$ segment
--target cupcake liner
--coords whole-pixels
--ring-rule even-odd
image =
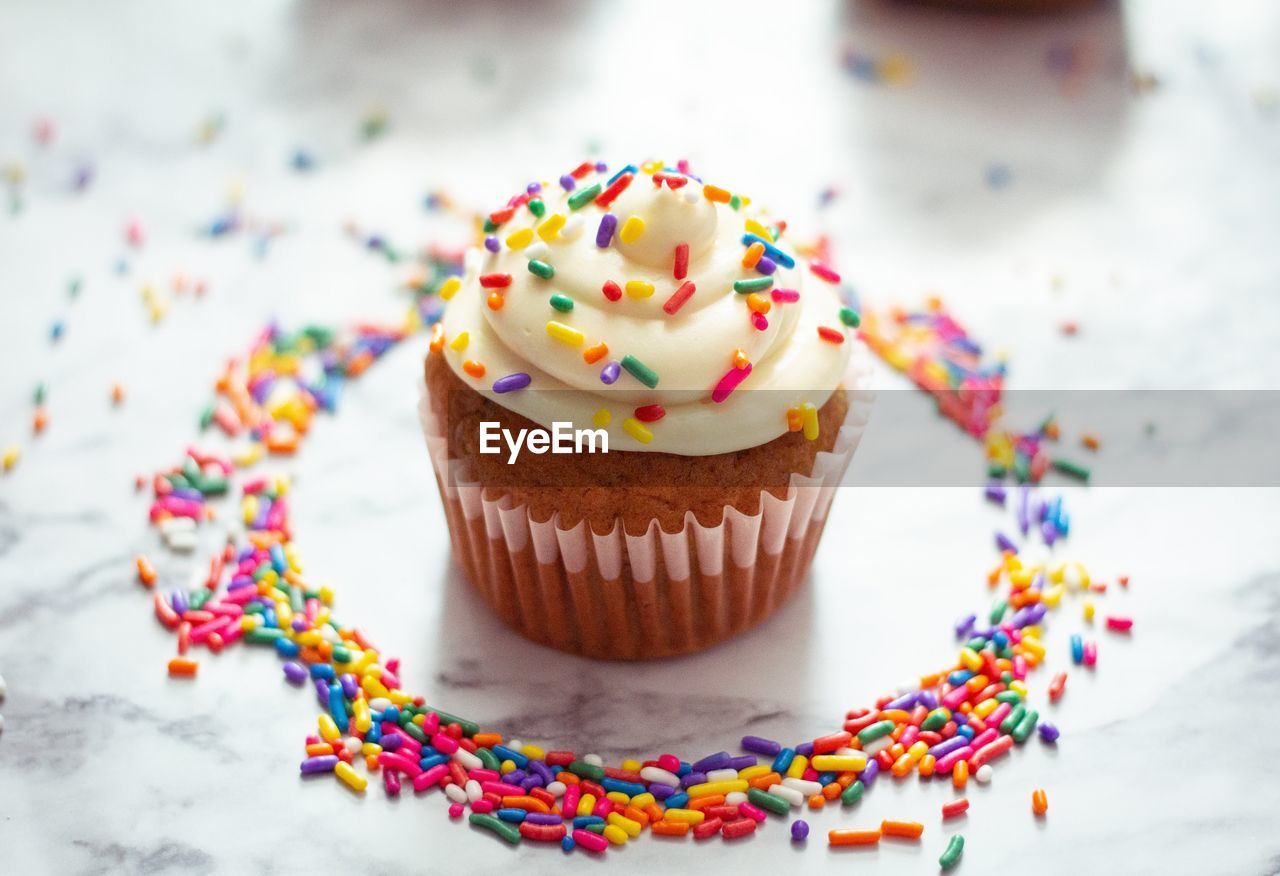
[[[485,499],[483,486],[472,478],[465,462],[449,458],[445,432],[429,401],[429,389],[422,383],[420,417],[448,521],[454,556],[471,584],[504,622],[534,641],[574,654],[610,660],[646,660],[700,651],[756,625],[775,611],[803,583],[836,489],[863,435],[873,395],[868,389],[870,366],[855,355],[843,382],[851,402],[833,448],[817,454],[809,474],[793,473],[784,500],[763,489],[759,513],[746,514],[727,504],[720,524],[703,526],[688,512],[680,532],[664,532],[655,518],[641,535],[626,534],[619,519],[608,534],[594,534],[584,520],[572,528],[561,528],[558,515],[540,522],[508,495]]]

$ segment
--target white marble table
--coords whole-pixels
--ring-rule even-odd
[[[439,801],[391,800],[297,779],[300,740],[314,722],[313,699],[284,685],[275,658],[241,647],[205,661],[195,684],[165,677],[171,641],[155,623],[129,568],[135,552],[157,550],[133,476],[177,460],[220,365],[271,315],[289,322],[398,315],[403,270],[352,244],[341,228],[349,220],[407,246],[466,233],[420,205],[429,188],[487,205],[524,178],[573,163],[593,144],[611,159],[678,152],[776,205],[800,226],[831,232],[843,268],[869,302],[912,303],[941,292],[980,337],[1010,352],[1015,387],[1277,388],[1279,124],[1280,9],[1270,3],[1151,0],[1060,19],[998,20],[868,4],[816,4],[784,16],[775,5],[395,2],[272,2],[218,4],[9,2],[0,18],[0,160],[25,163],[21,211],[0,217],[0,445],[20,439],[26,455],[0,483],[0,671],[9,682],[0,747],[0,872],[47,872],[585,872],[598,864],[543,848],[511,850],[448,820]],[[1002,518],[970,489],[843,490],[807,590],[762,628],[707,655],[633,668],[584,662],[520,641],[489,616],[449,564],[443,520],[414,415],[423,338],[400,347],[347,392],[341,416],[321,424],[295,466],[298,540],[311,573],[334,584],[342,610],[403,659],[405,682],[439,704],[525,738],[622,755],[719,750],[746,732],[802,739],[949,656],[952,618],[985,605],[991,531]],[[1032,742],[972,793],[963,873],[1022,866],[1048,872],[1274,872],[1279,858],[1280,767],[1266,740],[1280,713],[1280,578],[1274,489],[1070,489],[1074,533],[1059,553],[1134,584],[1107,601],[1138,620],[1131,639],[1103,636],[1097,672],[1077,672],[1052,718],[1064,731],[1056,751]],[[945,837],[936,814],[949,786],[883,781],[858,809],[820,813],[809,849],[794,847],[776,822],[747,842],[693,850],[650,838],[610,858],[617,868],[932,872]],[[929,825],[923,843],[832,855],[823,830],[914,817]],[[242,183],[247,215],[288,226],[261,257],[245,233],[213,241],[199,235]],[[175,271],[209,282],[203,301],[177,295],[163,324],[150,326],[139,290],[147,280],[166,290]],[[905,84],[861,83],[840,66],[848,49],[873,58],[899,52],[912,66]],[[47,380],[52,425],[36,442],[27,434],[32,386]],[[387,108],[391,130],[372,145],[359,142],[358,121],[375,104]],[[1073,607],[1050,628],[1057,664],[1079,617]],[[29,130],[45,114],[59,127],[53,145],[38,150]],[[1033,786],[1049,789],[1051,817],[1036,823],[1027,802]],[[202,120],[220,111],[227,125],[211,144],[194,143]],[[123,244],[123,224],[136,215],[149,234],[138,253]],[[1134,95],[1125,65],[1156,75],[1160,88]],[[300,176],[287,163],[299,146],[316,155],[316,171]],[[83,160],[97,169],[92,186],[76,195],[69,182]],[[167,581],[193,574],[185,559],[163,560]],[[951,446],[967,439],[937,422],[936,441]],[[110,384],[128,388],[123,409],[109,408]],[[1067,318],[1082,326],[1074,340],[1057,332]],[[840,192],[827,209],[815,207],[828,185]],[[48,327],[61,318],[66,336],[54,347]],[[71,276],[84,278],[77,301],[64,292]]]

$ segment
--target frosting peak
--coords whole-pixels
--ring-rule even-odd
[[[686,455],[711,455],[756,446],[804,426],[840,382],[850,358],[858,316],[840,302],[837,277],[826,268],[801,264],[775,224],[747,198],[702,182],[686,171],[652,163],[612,173],[587,163],[561,178],[561,185],[535,184],[488,217],[484,246],[468,253],[465,275],[440,290],[448,303],[432,342],[463,380],[501,405],[548,427],[556,420],[610,430],[610,449],[660,451]]]

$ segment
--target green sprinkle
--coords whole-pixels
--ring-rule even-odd
[[[658,384],[660,376],[633,356],[629,354],[624,356],[620,364],[630,374],[650,389],[654,389]]]
[[[546,208],[544,202],[539,199],[532,199],[527,204],[529,211],[536,217],[541,217],[545,214]]]
[[[964,838],[961,834],[956,834],[951,837],[945,850],[939,859],[939,865],[942,870],[949,870],[953,868],[958,864],[963,853],[964,843]]]
[[[1021,722],[1027,711],[1026,707],[1023,703],[1018,703],[1000,724],[999,727],[1001,733],[1010,733]]]
[[[519,844],[522,838],[517,828],[491,815],[477,812],[472,812],[469,817],[469,822],[473,825],[487,829],[500,837],[507,842],[513,845]]]
[[[344,647],[335,645],[332,650],[332,659],[334,663],[345,663],[350,662],[351,656],[349,649]]]
[[[843,806],[850,806],[856,804],[861,798],[865,790],[865,787],[861,780],[856,780],[845,789],[841,795],[841,801]]]
[[[422,711],[424,714],[429,713],[433,713],[438,714],[441,726],[445,726],[455,723],[459,725],[464,735],[469,737],[474,735],[480,731],[480,726],[475,722],[441,710],[430,707],[424,707]]]
[[[847,326],[853,328],[859,327],[860,323],[860,316],[856,311],[849,307],[845,306],[840,309],[839,316],[842,323]]]
[[[758,807],[780,815],[785,815],[789,813],[790,803],[784,799],[755,787],[748,789],[748,801]]]
[[[199,427],[201,431],[206,430],[212,423],[214,412],[214,405],[210,404],[203,409],[200,415],[199,422]]]
[[[528,268],[531,273],[543,279],[549,279],[553,277],[555,273],[554,267],[548,263],[535,259],[531,259],[528,263]]]
[[[422,728],[411,719],[401,722],[401,729],[418,742],[423,744],[427,744],[428,738]]]
[[[485,768],[493,770],[499,770],[501,765],[499,758],[488,748],[478,747],[475,753],[477,757],[481,760]]]
[[[1054,459],[1051,466],[1056,470],[1062,473],[1079,479],[1087,483],[1090,477],[1090,469],[1084,466],[1066,459]]]
[[[926,718],[921,725],[921,731],[936,731],[941,729],[947,722],[950,718],[950,712],[944,707],[939,707],[928,714]]]
[[[866,727],[858,733],[858,739],[861,745],[865,745],[892,732],[896,726],[892,720],[881,720]]]
[[[994,626],[1000,622],[1007,610],[1008,606],[1008,602],[1004,600],[1000,600],[994,605],[989,615],[989,623]]]
[[[604,768],[584,761],[576,760],[571,763],[568,767],[569,771],[581,777],[590,779],[599,782],[605,777]]]
[[[1022,702],[1022,696],[1015,691],[1007,690],[996,694],[995,698],[997,702],[1015,704]]]
[[[741,294],[746,294],[765,291],[771,288],[773,284],[773,279],[770,275],[761,277],[739,280],[734,282],[734,291]]]
[[[738,211],[742,204],[741,199],[736,193],[730,197],[729,205],[733,210]]]
[[[573,310],[574,306],[573,300],[569,297],[560,293],[556,293],[551,296],[549,300],[552,307],[558,311],[563,312],[569,312]]]
[[[1030,477],[1029,462],[1024,456],[1020,455],[1015,459],[1013,474],[1018,483],[1026,483]]]
[[[574,192],[568,199],[568,204],[571,209],[575,210],[579,209],[596,198],[602,192],[602,187],[598,182],[591,187]]]
[[[191,610],[200,610],[209,601],[213,593],[206,588],[201,588],[191,596],[187,604]]]
[[[78,296],[82,288],[82,280],[78,277],[74,277],[69,281],[67,290],[69,297],[74,298]]]
[[[993,463],[988,466],[987,473],[989,478],[1002,480],[1007,475],[1007,470],[1004,466],[997,463]]]
[[[36,385],[34,393],[34,402],[36,405],[40,405],[44,403],[46,396],[46,388],[45,383],[41,382]]]
[[[484,232],[489,233],[496,231],[500,226],[491,219],[486,218],[483,227]]]
[[[244,633],[243,640],[251,644],[267,644],[274,645],[275,641],[283,637],[283,631],[275,628],[257,628]]]
[[[1022,743],[1026,741],[1037,726],[1039,715],[1037,710],[1027,710],[1022,718],[1012,730],[1011,734],[1016,743]]]

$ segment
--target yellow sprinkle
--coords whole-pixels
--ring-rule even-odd
[[[590,816],[596,804],[596,799],[594,795],[590,794],[581,794],[576,812],[577,816]]]
[[[630,796],[622,792],[614,791],[606,792],[606,797],[609,801],[625,805],[630,803]]]
[[[449,277],[441,286],[439,290],[439,297],[444,300],[450,300],[460,288],[461,282],[458,277]]]
[[[332,743],[341,741],[341,734],[331,716],[323,713],[317,716],[318,727],[321,737],[326,741]]]
[[[724,794],[736,791],[745,793],[749,787],[748,783],[744,780],[723,780],[696,784],[691,786],[686,790],[690,798],[694,799],[705,796]]]
[[[621,828],[626,832],[628,836],[634,838],[639,836],[641,831],[641,824],[616,812],[611,812],[607,817],[608,824],[617,826]]]
[[[537,232],[539,237],[543,240],[549,242],[555,238],[560,230],[566,224],[566,217],[561,214],[557,213],[549,216],[538,226]]]
[[[664,164],[661,160],[655,160],[643,163],[641,167],[642,172],[651,175],[661,170]]]
[[[529,245],[533,239],[533,230],[529,228],[523,228],[508,235],[505,241],[508,248],[515,250],[522,249]]]
[[[625,291],[629,297],[637,299],[643,299],[652,296],[654,292],[654,287],[651,283],[641,280],[629,280],[625,286]]]
[[[705,820],[706,815],[705,811],[679,808],[671,808],[664,811],[663,816],[664,820],[677,823],[699,824]]]
[[[368,779],[359,773],[349,764],[340,760],[335,767],[334,772],[338,778],[353,790],[359,792],[364,791],[368,783]]]
[[[745,228],[748,232],[756,235],[767,241],[772,241],[775,239],[769,229],[756,220],[748,217],[745,221]]]
[[[653,433],[645,425],[635,418],[627,418],[622,424],[624,431],[640,442],[646,444],[650,443],[653,438]]]
[[[466,349],[469,343],[469,333],[464,331],[459,333],[449,345],[454,350],[460,352]]]
[[[609,824],[604,827],[602,834],[613,844],[618,845],[622,845],[627,842],[628,836],[626,832],[620,827],[615,824]]]
[[[562,323],[555,321],[549,321],[546,325],[546,330],[549,335],[562,343],[573,346],[581,346],[584,342],[585,337],[583,332]]]
[[[655,801],[654,794],[646,792],[632,797],[631,804],[638,809],[642,809],[649,804]]]
[[[819,772],[857,772],[865,768],[867,761],[866,755],[859,754],[857,755],[815,755],[811,761],[811,766]]]
[[[620,764],[620,768],[627,771],[638,772],[642,769],[643,765],[642,763],[633,759],[626,759]],[[528,745],[521,752],[530,757],[535,757],[528,754]],[[541,759],[540,755],[537,759]]]
[[[808,766],[808,759],[806,756],[797,754],[793,760],[791,765],[786,772],[785,777],[792,778],[801,778],[804,774]]]
[[[1095,606],[1093,602],[1087,599],[1083,604],[1083,616],[1086,621],[1092,621],[1095,615]]]
[[[739,771],[739,778],[748,781],[762,775],[766,775],[772,771],[771,765],[767,763],[745,768]]]
[[[806,402],[801,407],[803,418],[803,431],[804,435],[807,440],[816,440],[819,435],[819,423],[817,409],[813,403]]]
[[[0,465],[2,465],[4,471],[9,471],[14,467],[20,458],[21,452],[19,446],[15,444],[11,444],[6,447],[0,460]]]
[[[545,750],[539,746],[526,743],[520,751],[527,757],[534,760],[543,760],[545,755]],[[638,769],[634,771],[638,772]]]
[[[619,234],[620,240],[624,243],[632,243],[644,233],[646,222],[638,216],[632,215],[626,219]]]
[[[611,421],[611,412],[607,409],[603,408],[594,413],[592,421],[594,426],[598,428],[603,428],[609,425]]]

